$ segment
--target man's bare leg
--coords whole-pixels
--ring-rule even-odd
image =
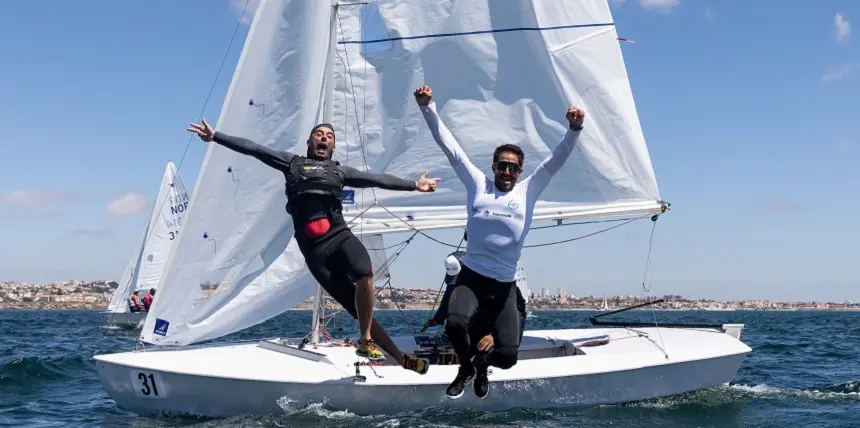
[[[372,278],[369,275],[358,279],[356,286],[356,309],[358,317],[360,336],[361,340],[368,340],[372,338],[371,331],[371,325],[373,320],[373,316],[375,293],[375,289]]]
[[[367,340],[372,338],[382,349],[399,363],[402,359],[402,354],[392,340],[385,330],[373,317],[375,292],[373,282],[371,277],[364,277],[358,280],[356,291],[356,306],[359,323],[360,336],[362,340]]]

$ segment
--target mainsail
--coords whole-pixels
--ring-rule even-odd
[[[588,117],[578,147],[544,192],[535,211],[536,220],[657,213],[663,208],[635,107],[607,0],[520,0],[381,0],[367,3],[290,0],[262,0],[253,21],[216,128],[249,138],[270,147],[304,154],[308,131],[322,118],[323,102],[328,95],[337,137],[336,160],[356,168],[416,179],[425,168],[441,179],[436,193],[396,192],[377,189],[347,189],[344,202],[354,232],[362,236],[465,226],[466,213],[464,189],[433,139],[411,94],[422,83],[432,86],[439,114],[476,165],[488,171],[494,148],[503,143],[518,143],[525,152],[526,175],[560,143],[566,128],[565,111],[569,105],[583,106]],[[182,345],[226,335],[274,317],[313,294],[313,282],[292,237],[292,222],[284,211],[283,175],[257,161],[211,143],[196,186],[187,223],[164,276],[161,294],[140,338],[149,343]],[[325,73],[327,58],[337,58],[329,74]]]
[[[108,306],[110,312],[129,312],[127,299],[134,290],[142,290],[157,289],[170,253],[179,235],[185,213],[188,209],[189,199],[184,185],[178,174],[175,165],[168,161],[164,172],[150,218],[136,246],[123,274],[122,278]]]

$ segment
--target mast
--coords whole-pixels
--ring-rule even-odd
[[[337,35],[336,36],[337,11],[338,7],[337,0],[332,0],[332,11],[330,21],[329,35],[330,39],[325,72],[325,85],[323,115],[323,122],[331,124],[333,107],[334,71],[334,63]],[[319,335],[322,322],[324,308],[322,304],[322,299],[324,291],[318,282],[314,295],[311,338],[310,343],[314,344],[319,343]]]

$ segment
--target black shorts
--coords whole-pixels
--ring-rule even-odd
[[[356,283],[360,278],[373,275],[372,263],[368,252],[362,243],[352,232],[347,230],[339,233],[345,236],[327,240],[321,244],[300,246],[305,257],[306,263],[311,273],[324,290],[330,295],[348,312],[356,319],[357,315],[355,301]]]

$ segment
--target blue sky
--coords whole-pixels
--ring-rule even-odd
[[[699,297],[810,300],[860,300],[860,227],[856,223],[860,182],[860,122],[854,117],[860,109],[860,54],[852,23],[860,17],[860,3],[848,1],[782,3],[702,0],[611,0],[619,35],[637,41],[622,48],[661,192],[673,209],[658,221],[652,258],[651,294],[679,294]],[[51,0],[38,2],[9,2],[0,16],[0,51],[4,52],[0,85],[0,140],[3,148],[0,184],[0,279],[36,282],[66,279],[118,279],[147,218],[167,159],[178,163],[189,139],[184,127],[198,116],[236,24],[238,0],[201,0],[132,2]],[[651,224],[641,222],[568,245],[526,250],[522,259],[532,290],[562,286],[575,295],[639,294]],[[392,270],[398,286],[439,286],[446,249],[423,239],[411,245]],[[216,119],[247,29],[243,23],[206,110],[206,117]],[[206,146],[194,140],[180,169],[184,182],[192,189]],[[529,245],[576,236],[595,230],[584,226],[532,232]],[[457,232],[433,232],[433,236],[448,242],[460,240]],[[431,262],[421,258],[438,254]]]

